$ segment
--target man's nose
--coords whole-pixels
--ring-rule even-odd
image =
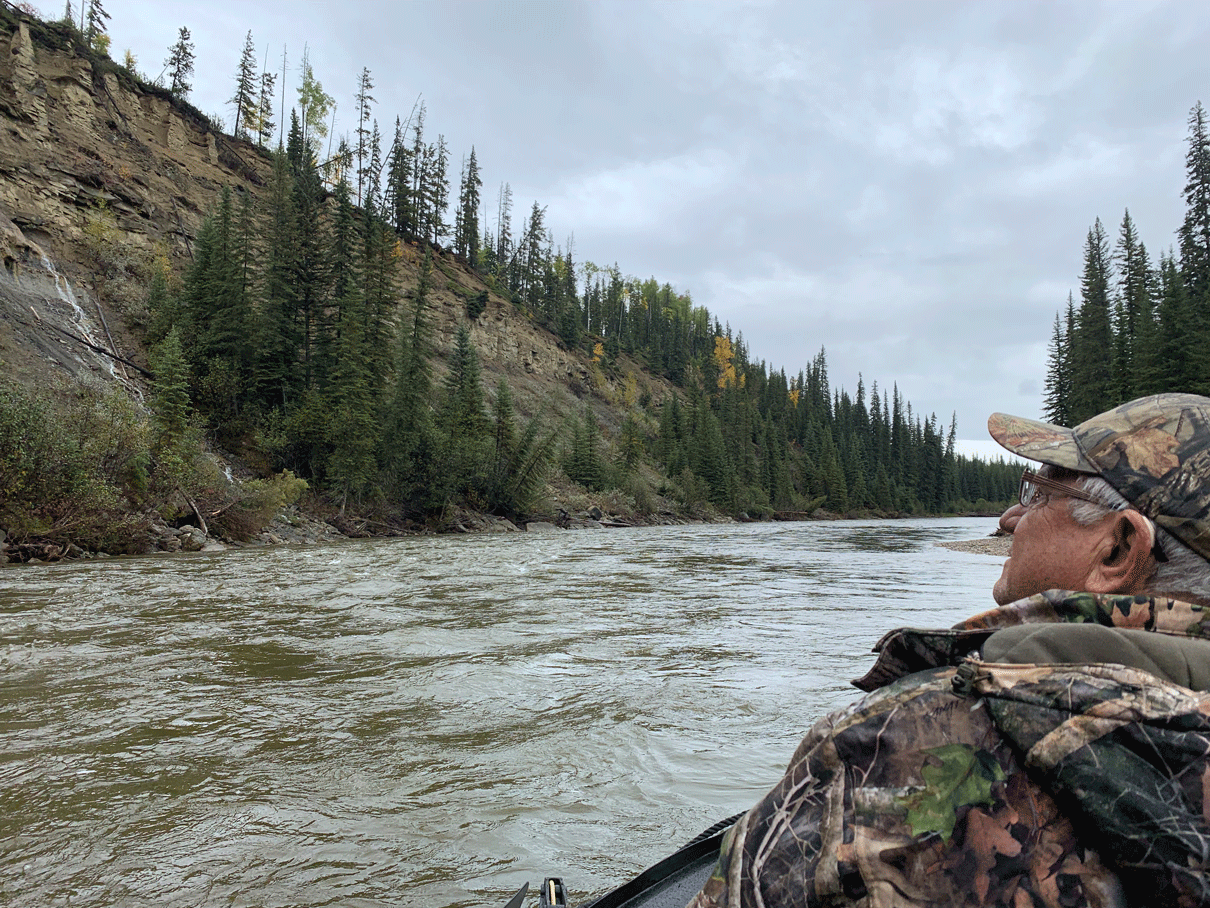
[[[1005,510],[999,518],[999,525],[1002,530],[1008,533],[1013,533],[1021,517],[1027,511],[1024,507],[1018,503]]]

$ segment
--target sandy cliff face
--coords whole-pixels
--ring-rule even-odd
[[[252,144],[214,133],[197,112],[118,73],[104,71],[72,48],[61,26],[21,19],[9,9],[0,6],[0,261],[0,361],[6,374],[43,385],[53,375],[129,378],[133,388],[139,374],[88,347],[84,340],[140,364],[145,357],[107,289],[94,246],[89,248],[89,224],[103,218],[112,246],[134,255],[149,255],[156,246],[166,252],[179,274],[188,265],[191,243],[225,186],[258,195],[270,176],[271,160]],[[470,325],[489,388],[502,376],[509,382],[522,413],[542,412],[555,420],[578,410],[590,390],[606,431],[618,421],[600,402],[617,390],[581,352],[567,350],[510,303],[493,295],[485,312]],[[459,322],[465,320],[465,301],[450,288],[453,283],[475,293],[485,288],[476,276],[447,255],[436,277],[431,319],[438,356],[452,347]],[[421,249],[408,245],[399,276],[402,292],[415,285]],[[639,388],[646,386],[660,399],[669,387],[630,367]]]
[[[189,245],[224,185],[258,189],[269,171],[269,163],[250,146],[213,134],[204,122],[166,98],[143,92],[114,75],[95,72],[91,61],[74,53],[50,25],[17,19],[5,9],[0,30],[0,261],[0,354],[7,376],[42,385],[57,376],[137,379],[137,373],[92,349],[98,347],[139,362],[143,356],[121,317],[98,290],[98,261],[86,234],[89,223],[104,219],[111,245],[131,256],[149,256],[157,242],[179,269],[188,261]]]
[[[96,74],[90,60],[34,42],[28,22],[22,22],[7,38],[7,53],[0,53],[0,111],[4,118],[0,136],[0,205],[27,237],[57,259],[70,262],[82,243],[86,215],[102,207],[114,216],[124,242],[148,248],[157,240],[166,240],[173,257],[186,257],[189,245],[224,184],[256,191],[269,174],[269,162],[251,145],[214,134],[207,125],[168,99],[127,86],[114,73]]]

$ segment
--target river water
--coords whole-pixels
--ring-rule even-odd
[[[895,625],[944,626],[992,605],[989,592],[1001,560],[940,549],[936,542],[988,535],[994,519],[757,524],[381,540],[0,569],[0,904],[18,906],[499,906],[524,882],[562,875],[574,906],[628,878],[717,820],[752,805],[776,780],[810,722],[857,696],[847,681],[868,669],[872,643]]]

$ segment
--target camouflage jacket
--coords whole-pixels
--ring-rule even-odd
[[[1108,665],[999,665],[978,661],[978,647],[998,628],[1026,622],[1085,622],[1210,638],[1210,611],[1172,600],[1053,591],[975,616],[947,631],[896,630],[878,642],[879,662],[857,685],[873,693],[818,722],[799,746],[782,780],[726,835],[715,871],[690,908],[801,906],[1029,906],[1210,905],[1210,693],[1198,694],[1137,669]]]

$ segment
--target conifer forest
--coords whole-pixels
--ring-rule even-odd
[[[515,220],[510,186],[485,194],[478,148],[456,153],[430,132],[425,104],[391,118],[383,131],[370,71],[357,74],[356,129],[348,136],[327,135],[331,100],[304,54],[299,85],[292,93],[263,70],[250,32],[233,83],[231,134],[271,165],[271,180],[257,193],[227,188],[192,245],[192,264],[177,273],[163,256],[145,270],[146,317],[139,325],[152,377],[137,477],[103,477],[131,507],[155,506],[154,489],[190,489],[187,462],[208,444],[309,491],[329,507],[384,522],[430,521],[456,507],[516,518],[551,513],[547,484],[555,480],[596,492],[616,490],[641,514],[668,500],[687,510],[759,518],[827,513],[872,515],[995,512],[1014,496],[1020,465],[965,457],[955,452],[956,422],[915,411],[895,387],[832,388],[822,338],[813,338],[809,362],[795,373],[765,363],[686,290],[574,258],[573,243],[556,244],[537,200]],[[1152,274],[1138,241],[1126,239],[1130,282],[1116,314],[1109,310],[1110,262],[1103,235],[1091,236],[1084,306],[1064,330],[1063,375],[1102,370],[1116,393],[1131,394],[1109,362],[1086,362],[1076,337],[1099,330],[1127,355],[1146,360],[1145,331],[1166,337],[1169,313],[1206,293],[1209,165],[1199,163],[1201,219],[1187,224],[1190,248]],[[486,388],[468,329],[490,304],[511,306],[568,351],[580,351],[613,386],[624,382],[623,365],[659,377],[667,393],[610,394],[588,387],[587,399],[617,411],[607,433],[588,402],[574,419],[551,420],[540,409],[523,414],[506,382]],[[157,85],[127,64],[129,74],[186,106],[195,64],[188,30],[182,27]],[[16,475],[18,415],[34,405],[9,388],[0,397],[0,479]],[[433,289],[440,285],[458,293],[462,321],[453,350],[436,351],[432,329]],[[86,14],[81,39],[103,56],[109,47],[102,17]],[[473,293],[449,277],[469,271],[484,289]],[[1105,322],[1092,324],[1097,305]]]
[[[1189,113],[1184,188],[1185,215],[1176,229],[1177,245],[1161,251],[1157,261],[1151,257],[1128,210],[1124,214],[1115,240],[1111,239],[1097,217],[1085,240],[1079,302],[1070,293],[1064,312],[1056,314],[1049,344],[1044,406],[1046,420],[1071,427],[1109,408],[1144,395],[1165,392],[1210,393],[1210,357],[1206,352],[1210,335],[1210,137],[1205,109],[1199,101]]]

